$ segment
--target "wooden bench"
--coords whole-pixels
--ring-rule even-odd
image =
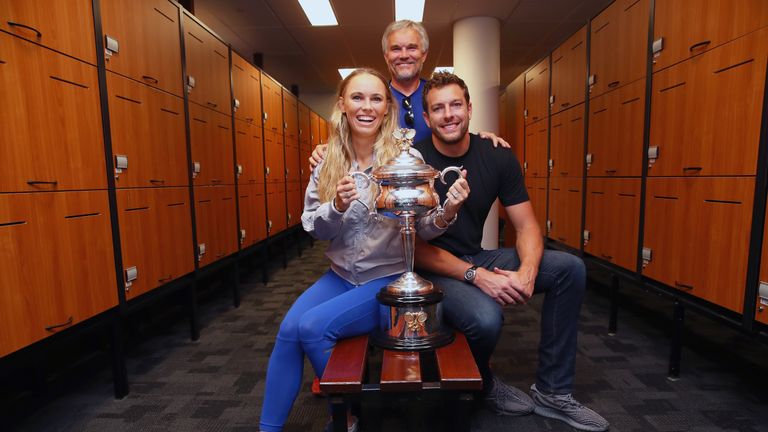
[[[464,335],[458,332],[453,343],[426,353],[383,350],[381,364],[380,379],[376,382],[369,382],[368,358],[369,339],[367,335],[342,340],[337,343],[332,353],[320,383],[320,390],[328,395],[332,406],[333,432],[347,432],[347,405],[361,400],[362,396],[367,393],[413,394],[418,395],[437,392],[450,406],[449,413],[454,417],[446,423],[449,429],[460,431],[470,431],[470,415],[473,393],[482,389],[482,380]]]

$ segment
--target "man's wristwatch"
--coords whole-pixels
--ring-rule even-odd
[[[477,274],[478,265],[473,265],[464,272],[464,280],[469,283],[473,283]]]

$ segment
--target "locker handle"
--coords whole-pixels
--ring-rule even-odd
[[[619,85],[620,83],[620,81],[614,81],[608,84],[609,89],[610,88],[613,88]]]
[[[164,184],[165,182],[165,180],[163,179],[150,179],[149,182],[155,184]]]
[[[570,104],[570,102],[564,102],[566,103],[561,103],[560,106],[563,107],[568,107]]]
[[[614,174],[618,171],[614,169],[607,169],[609,170],[605,170],[606,174]]]
[[[684,172],[695,171],[697,172],[702,170],[704,168],[702,167],[692,166],[690,167],[683,167],[683,170]]]
[[[680,282],[676,281],[674,283],[675,287],[682,289],[691,290],[695,289],[693,285],[685,284],[684,284]]]
[[[612,260],[613,257],[609,255],[601,254],[600,255],[601,257],[607,260]]]
[[[143,75],[142,78],[144,80],[154,84],[158,84],[159,82],[157,79],[151,76],[147,75]]]
[[[158,282],[162,283],[163,282],[172,279],[172,275],[170,274],[166,276],[159,279],[158,278]]]
[[[24,24],[8,21],[7,22],[8,26],[18,27],[30,30],[36,33],[37,38],[42,38],[42,33],[36,29],[30,26]]]
[[[208,104],[206,105],[213,107],[211,108],[216,108],[218,105],[215,103],[209,101],[205,103]]]
[[[568,174],[569,173],[565,171],[561,171],[560,174],[563,176],[567,176]]]
[[[43,184],[53,185],[57,185],[59,183],[56,181],[46,181],[32,180],[28,180],[26,183],[31,186]]]
[[[689,47],[689,52],[693,52],[695,50],[699,48],[708,46],[711,42],[712,41],[706,40],[694,44]]]
[[[211,181],[210,179],[211,183],[220,183],[223,181],[219,179],[211,179]]]
[[[47,331],[54,331],[55,329],[71,325],[73,322],[73,318],[71,315],[66,322],[49,326],[45,327],[46,332]]]
[[[216,258],[220,258],[226,255],[226,253],[219,253],[221,254],[217,254],[216,257]]]

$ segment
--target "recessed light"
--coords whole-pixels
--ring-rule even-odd
[[[338,23],[330,3],[330,0],[299,0],[299,3],[312,26],[333,26],[338,25]]]
[[[356,68],[339,68],[338,71],[342,79],[346,78],[347,76],[353,72]]]
[[[425,0],[396,0],[395,9],[395,21],[404,20],[409,20],[417,22],[421,22],[423,18]]]
[[[453,73],[454,69],[454,67],[450,66],[437,66],[439,67],[435,67],[434,72],[444,72]]]

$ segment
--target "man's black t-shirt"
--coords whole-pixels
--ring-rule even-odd
[[[463,166],[467,171],[467,179],[470,189],[469,197],[460,209],[457,222],[444,233],[429,243],[448,251],[457,256],[472,255],[481,251],[481,243],[484,224],[490,209],[497,197],[505,207],[528,201],[528,197],[519,163],[511,150],[504,148],[494,148],[489,140],[470,133],[470,149],[462,156],[454,158],[439,153],[433,144],[431,138],[415,143],[414,147],[422,154],[426,163],[439,170],[452,166]],[[445,199],[448,188],[456,178],[454,174],[450,173],[445,176],[448,185],[444,185],[437,179],[434,186],[443,203]]]

